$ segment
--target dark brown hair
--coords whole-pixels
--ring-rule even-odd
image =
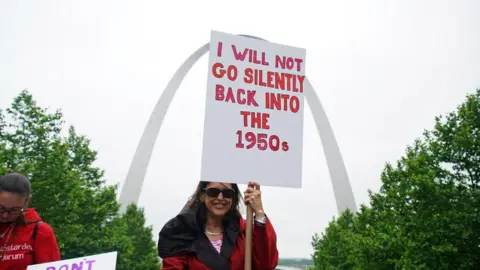
[[[0,191],[6,191],[12,193],[26,196],[26,200],[28,200],[29,196],[31,193],[31,186],[30,182],[27,177],[21,174],[17,173],[9,173],[2,176],[0,178]]]
[[[205,190],[210,182],[204,181],[200,181],[198,184],[196,189],[194,193],[190,198],[187,204],[191,209],[196,209],[197,213],[197,219],[200,224],[199,225],[203,226],[206,221],[207,210],[204,202],[201,202],[200,198],[205,192]],[[243,202],[243,197],[242,199],[241,193],[237,184],[231,184],[233,189],[236,194],[232,200],[232,204],[231,208],[225,216],[225,219],[228,221],[234,218],[236,219],[241,217],[241,206],[240,202]]]
[[[25,176],[21,174],[17,173],[9,173],[0,177],[0,192],[3,191],[21,195],[25,196],[25,204],[27,203],[31,193],[31,185],[29,179]],[[33,221],[26,220],[23,214],[19,217],[18,221],[22,223],[29,223]]]

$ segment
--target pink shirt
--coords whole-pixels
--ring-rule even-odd
[[[222,244],[222,241],[223,243],[222,239],[217,239],[219,240],[212,240],[210,241],[214,248],[220,253]]]

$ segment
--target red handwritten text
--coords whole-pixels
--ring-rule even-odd
[[[243,117],[244,123],[244,127],[258,128],[261,129],[269,129],[270,127],[268,123],[268,120],[270,116],[268,113],[254,112],[245,111],[241,111],[240,113]]]
[[[236,132],[238,139],[236,146],[238,148],[243,148],[250,149],[257,145],[258,150],[264,151],[269,148],[273,151],[277,151],[281,149],[281,150],[285,152],[289,150],[289,146],[287,142],[283,141],[283,143],[277,135],[269,135],[264,133],[260,133],[248,132],[244,133],[240,129]],[[244,144],[245,141],[247,145]]]
[[[230,86],[227,90],[223,85],[217,84],[215,94],[215,99],[218,101],[222,101],[234,103],[237,103],[241,105],[245,105],[258,107],[258,104],[255,99],[256,90],[245,90],[240,88],[234,91]]]

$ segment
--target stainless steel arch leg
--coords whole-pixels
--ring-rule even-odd
[[[146,173],[158,134],[168,109],[174,97],[176,92],[184,78],[191,68],[202,56],[208,52],[209,48],[209,43],[207,43],[192,54],[180,67],[175,73],[165,88],[152,113],[148,121],[136,150],[128,172],[119,198],[120,212],[124,213],[128,205],[133,203],[137,203],[140,195]]]
[[[121,213],[125,212],[128,205],[132,203],[137,203],[140,195],[146,173],[158,134],[170,104],[176,92],[184,78],[193,65],[209,50],[209,42],[196,51],[181,65],[167,85],[153,111],[146,126],[136,150],[121,192],[119,200]],[[356,206],[345,166],[331,126],[318,98],[311,84],[307,78],[304,92],[313,114],[314,118],[323,146],[330,174],[338,211],[340,212],[348,208],[356,213]],[[248,37],[260,39],[249,35]]]
[[[313,87],[307,78],[305,81],[304,90],[304,94],[312,113],[323,147],[324,152],[329,170],[336,202],[338,212],[340,213],[349,208],[353,212],[357,212],[357,208],[346,168],[337,142],[334,133],[327,116]]]

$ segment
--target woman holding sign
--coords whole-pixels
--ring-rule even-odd
[[[15,173],[11,173],[0,177],[0,270],[25,270],[30,265],[55,261],[60,260],[60,254],[55,235],[51,227],[42,220],[33,208],[27,208],[31,198],[31,187],[30,182],[25,176]]]
[[[163,269],[190,269],[237,270],[244,269],[245,243],[245,233],[246,223],[239,212],[239,205],[242,198],[237,184],[209,182],[201,182],[198,185],[195,192],[180,214],[166,223],[159,234],[158,247],[159,256],[163,259]],[[278,253],[276,243],[276,234],[273,227],[265,213],[262,204],[260,187],[257,183],[251,182],[244,194],[246,204],[251,205],[254,215],[252,254],[252,269],[263,270],[275,269],[278,263]]]

